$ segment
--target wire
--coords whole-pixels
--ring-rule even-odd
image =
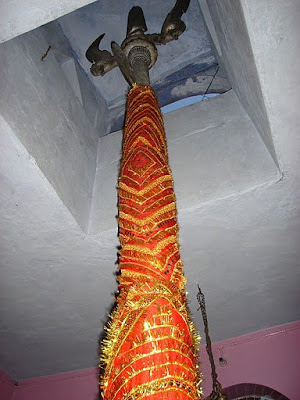
[[[214,74],[212,77],[212,78],[205,92],[202,97],[201,101],[204,100],[204,99],[214,80],[220,68],[220,66],[218,65]]]
[[[211,338],[210,340],[209,332],[207,314],[206,310],[205,297],[201,290],[201,289],[198,283],[198,289],[197,298],[199,305],[198,311],[200,308],[204,325],[204,329],[206,340],[206,350],[209,357],[211,368],[211,374],[213,382],[213,390],[210,396],[210,400],[216,400],[220,398],[224,398],[224,394],[222,394],[222,387],[220,383],[217,378],[218,376],[216,370],[212,349]]]

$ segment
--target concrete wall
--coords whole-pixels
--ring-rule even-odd
[[[11,128],[0,115],[0,222],[0,313],[1,317],[0,342],[0,366],[15,379],[27,378],[85,368],[96,365],[98,360],[98,338],[103,329],[103,322],[100,318],[106,318],[111,301],[111,296],[116,286],[113,274],[116,254],[113,242],[117,243],[117,237],[107,238],[107,242],[96,242],[82,231],[47,179],[38,166],[35,160],[21,143]],[[109,255],[107,249],[111,246]]]
[[[269,0],[245,0],[241,3],[258,75],[268,118],[271,129],[272,138],[280,167],[284,174],[288,174],[291,178],[298,175],[300,155],[300,121],[299,117],[300,97],[299,87],[300,83],[300,59],[298,55],[300,46],[300,0],[273,1]]]
[[[0,45],[1,64],[0,69],[0,90],[2,95],[0,101],[0,111],[15,133],[55,189],[82,229],[87,230],[96,166],[98,134],[91,123],[78,97],[75,93],[56,58],[58,50],[54,45],[43,62],[41,58],[46,51],[50,43],[43,30],[35,30],[6,43]]]
[[[76,96],[79,100],[86,114],[86,116],[95,129],[99,136],[104,136],[108,131],[108,125],[109,113],[107,105],[103,97],[99,91],[96,91],[91,80],[90,73],[87,74],[80,65],[74,54],[73,50],[61,27],[57,21],[54,21],[39,28],[43,35],[51,46],[51,50],[54,54]]]
[[[220,58],[227,71],[230,82],[244,108],[252,120],[274,160],[277,161],[269,122],[262,92],[259,74],[258,75],[256,60],[253,54],[252,44],[250,40],[243,12],[243,6],[244,2],[239,0],[225,0],[221,1],[211,0],[207,2],[217,35],[217,39],[212,31],[212,36],[215,40],[216,46],[221,48],[221,53]],[[266,3],[262,0],[261,4]]]
[[[179,213],[190,212],[206,204],[238,194],[244,193],[266,184],[280,179],[278,171],[250,119],[240,105],[235,94],[231,91],[218,97],[171,112],[164,116],[167,135],[171,167],[173,172]],[[117,193],[116,188],[121,148],[122,133],[118,132],[101,138],[98,158],[99,162],[96,177],[93,207],[91,217],[90,234],[98,235],[115,227],[114,223],[117,212]]]
[[[224,388],[241,383],[253,383],[267,386],[280,392],[291,400],[298,400],[300,395],[300,386],[298,377],[300,352],[298,343],[300,339],[300,321],[276,327],[242,336],[213,343],[213,349],[219,380]],[[98,374],[96,368],[68,373],[21,381],[15,390],[13,400],[63,400],[67,399],[80,400],[96,400],[98,391]],[[201,370],[203,374],[203,384],[204,396],[208,396],[211,391],[210,364],[203,344],[200,351],[201,363]],[[221,367],[218,362],[219,357],[225,358],[227,362],[226,366]]]
[[[34,29],[51,21],[61,16],[71,12],[78,8],[93,2],[95,0],[55,0],[50,2],[47,0],[25,0],[27,1],[10,0],[12,1],[0,0],[0,43],[11,39],[19,35]]]

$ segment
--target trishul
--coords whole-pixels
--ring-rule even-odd
[[[136,6],[131,9],[128,16],[127,34],[125,39],[120,46],[116,42],[111,42],[111,46],[113,55],[108,51],[99,49],[99,45],[105,34],[100,35],[90,46],[86,53],[87,59],[93,64],[91,67],[91,73],[95,76],[103,75],[118,65],[128,83],[132,86],[135,83],[142,85],[150,85],[148,70],[155,64],[157,57],[157,52],[156,45],[165,44],[173,40],[177,40],[180,35],[185,31],[186,25],[181,19],[182,15],[187,11],[190,0],[177,0],[175,5],[171,11],[167,16],[162,26],[161,33],[145,34],[148,30],[146,24],[143,11],[140,7]]]
[[[118,65],[126,79],[133,87],[128,94],[125,126],[123,137],[122,156],[118,188],[118,209],[119,237],[121,245],[119,261],[119,291],[116,307],[106,328],[108,337],[103,341],[101,359],[104,365],[104,371],[101,382],[103,400],[198,400],[201,396],[197,359],[197,348],[198,338],[190,318],[186,302],[185,284],[186,280],[183,274],[183,267],[179,252],[177,213],[172,175],[168,162],[167,146],[162,115],[154,91],[150,88],[148,70],[155,62],[157,55],[155,44],[161,44],[177,38],[186,28],[180,18],[187,8],[189,1],[177,1],[175,6],[166,19],[160,34],[145,35],[146,27],[142,11],[139,7],[131,8],[128,19],[127,37],[120,47],[112,42],[113,57],[108,51],[101,52],[97,47],[102,36],[87,50],[87,56],[93,64],[91,70],[94,75],[101,75]]]

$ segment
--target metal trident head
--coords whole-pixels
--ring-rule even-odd
[[[186,12],[191,0],[177,0],[175,5],[166,18],[164,22],[160,33],[146,34],[147,28],[143,11],[140,7],[136,6],[131,9],[128,15],[127,32],[126,37],[120,47],[116,42],[111,42],[112,54],[106,50],[100,50],[99,45],[105,34],[101,35],[91,44],[86,53],[86,57],[92,64],[91,69],[91,73],[95,76],[103,75],[118,65],[126,80],[131,86],[135,83],[143,85],[150,85],[149,74],[149,69],[155,64],[157,57],[157,52],[156,45],[165,44],[173,40],[177,40],[186,28],[185,24],[181,19],[182,15]]]

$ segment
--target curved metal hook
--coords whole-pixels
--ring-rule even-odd
[[[97,61],[102,57],[102,53],[104,53],[99,49],[99,45],[101,41],[105,35],[105,33],[104,33],[101,35],[90,45],[85,54],[86,58],[92,63]]]
[[[177,40],[180,35],[185,31],[186,27],[185,23],[181,19],[182,15],[186,12],[190,4],[190,0],[177,0],[175,5],[172,10],[168,14],[163,24],[161,31],[161,37],[162,43],[166,43],[172,40]]]
[[[107,72],[117,66],[117,63],[113,55],[109,51],[105,50],[100,50],[99,47],[101,41],[106,34],[102,34],[90,45],[85,55],[89,62],[94,63],[91,67],[91,73],[95,76],[101,75],[102,76]]]

